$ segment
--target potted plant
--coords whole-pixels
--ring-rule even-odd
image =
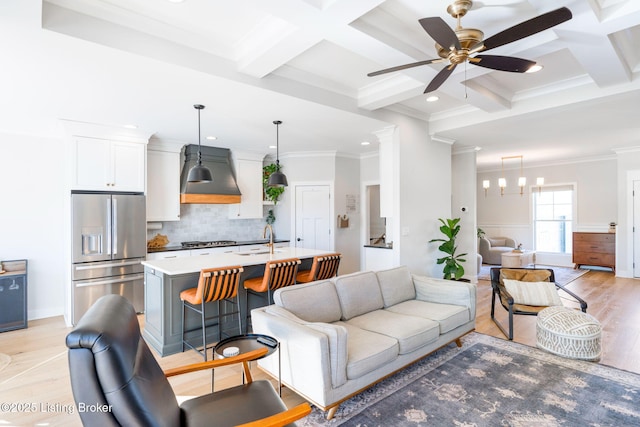
[[[433,239],[428,242],[442,242],[438,249],[448,255],[437,259],[437,264],[444,264],[443,275],[444,279],[451,280],[460,280],[464,274],[464,267],[459,263],[467,261],[463,258],[467,253],[457,254],[456,237],[460,230],[460,218],[445,219],[438,218],[442,225],[439,229],[446,237],[446,239]]]
[[[276,205],[280,196],[281,196],[285,189],[284,187],[270,187],[268,184],[269,176],[274,172],[280,170],[281,166],[272,162],[271,164],[263,166],[263,184],[265,199],[272,202]]]

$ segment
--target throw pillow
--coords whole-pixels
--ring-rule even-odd
[[[550,282],[533,282],[504,279],[504,283],[505,287],[514,300],[516,304],[535,306],[554,306],[563,305],[554,283]]]

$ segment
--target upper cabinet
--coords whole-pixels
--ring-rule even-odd
[[[142,143],[111,140],[76,136],[72,141],[72,147],[74,159],[73,166],[72,189],[77,190],[102,191],[122,191],[145,192],[145,171],[146,145]]]
[[[262,179],[263,155],[252,153],[232,152],[236,180],[241,194],[241,203],[229,205],[229,218],[234,219],[263,218],[263,190]]]
[[[183,143],[165,143],[152,140],[148,145],[147,156],[147,221],[178,221],[180,217],[180,153]]]

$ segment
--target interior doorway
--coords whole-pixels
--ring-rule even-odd
[[[331,215],[331,193],[329,185],[297,185],[295,189],[295,223],[294,242],[296,247],[302,247],[310,249],[327,250],[333,250],[332,228]]]
[[[640,277],[640,180],[633,180],[633,191],[632,195],[633,201],[633,223],[632,227],[633,233],[633,277]]]

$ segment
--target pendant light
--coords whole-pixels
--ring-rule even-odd
[[[212,173],[207,167],[202,165],[201,145],[200,122],[200,111],[206,107],[203,105],[197,104],[193,107],[198,110],[198,163],[189,170],[187,181],[191,183],[204,183],[213,181]]]
[[[284,187],[288,186],[287,177],[280,171],[279,156],[279,125],[282,124],[282,121],[277,120],[272,123],[276,125],[277,135],[276,148],[277,152],[276,163],[276,171],[272,173],[269,177],[268,182],[268,186],[273,187]]]

